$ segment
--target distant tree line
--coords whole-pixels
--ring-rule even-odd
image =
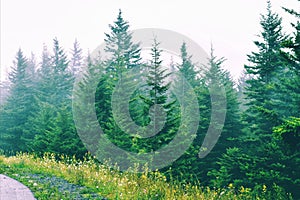
[[[257,50],[248,54],[248,63],[237,85],[228,72],[223,67],[224,58],[216,58],[213,48],[205,66],[199,66],[192,62],[192,55],[188,55],[188,47],[184,42],[181,47],[180,63],[174,64],[174,71],[179,71],[192,87],[198,101],[199,119],[198,129],[193,142],[183,155],[169,166],[160,170],[172,177],[187,182],[199,182],[204,186],[221,188],[233,184],[238,191],[242,186],[259,190],[265,186],[271,191],[281,191],[282,197],[274,196],[274,199],[285,198],[285,192],[291,192],[296,199],[300,197],[300,69],[300,13],[288,8],[283,9],[295,17],[294,32],[290,34],[283,33],[282,19],[273,11],[268,1],[267,13],[261,16],[260,23],[262,29],[255,43]],[[1,99],[0,112],[0,148],[6,152],[34,152],[38,154],[49,152],[83,157],[87,150],[77,133],[72,113],[72,90],[75,79],[79,74],[83,74],[82,85],[87,90],[94,73],[101,73],[101,78],[96,80],[95,107],[98,122],[111,142],[124,150],[141,154],[154,151],[170,143],[179,129],[192,123],[196,119],[182,117],[184,109],[195,109],[186,104],[183,109],[171,90],[171,82],[180,83],[180,78],[172,79],[173,72],[163,67],[159,38],[154,39],[151,51],[151,60],[145,64],[141,57],[140,45],[133,43],[129,23],[124,20],[120,11],[116,20],[110,26],[110,33],[105,34],[105,51],[111,53],[112,57],[106,60],[92,59],[90,55],[84,56],[77,40],[75,41],[69,58],[57,39],[53,39],[53,48],[51,52],[44,46],[41,58],[41,62],[37,62],[34,55],[29,58],[25,57],[21,49],[17,52],[14,64],[9,75],[9,82],[1,82],[1,91],[7,91],[6,97]],[[217,91],[208,89],[213,83],[224,86],[227,101],[225,122],[218,142],[210,153],[205,158],[198,158],[199,150],[209,127],[213,104],[218,102],[211,101],[211,95],[220,95]],[[145,84],[134,91],[129,100],[129,110],[132,121],[121,127],[117,123],[111,107],[112,95],[120,80],[128,88],[134,88],[133,80],[142,79]],[[142,129],[129,135],[131,122],[141,127],[162,127],[154,137],[142,138],[148,130]],[[164,125],[156,114],[160,109],[166,114]],[[116,119],[122,122],[128,118],[124,113],[120,112]],[[120,94],[115,101],[121,105],[125,101]],[[94,151],[100,154],[110,153],[109,149],[103,150]],[[191,101],[186,90],[184,98],[186,102]],[[137,70],[137,74],[127,73],[131,70]],[[128,161],[134,162],[134,158],[128,157]],[[178,87],[179,93],[185,89]],[[152,107],[158,103],[160,107]]]

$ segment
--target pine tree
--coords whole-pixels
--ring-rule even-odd
[[[100,98],[96,102],[93,95],[95,92],[95,88],[98,88],[99,77],[105,76],[104,71],[104,64],[100,61],[92,60],[92,59],[89,53],[86,60],[85,67],[81,69],[81,76],[77,78],[73,94],[73,105],[72,109],[77,131],[81,139],[88,151],[95,155],[97,153],[99,145],[99,139],[100,133],[97,131],[93,131],[100,125],[103,130],[105,130],[105,127],[103,127],[105,123],[104,121],[108,115],[101,113],[101,107],[104,99]],[[95,111],[95,109],[99,117],[94,122],[91,116]],[[100,116],[104,118],[100,118]]]
[[[225,58],[217,58],[214,54],[214,50],[211,48],[211,53],[204,71],[205,71],[203,80],[204,84],[199,86],[196,90],[199,96],[200,114],[200,122],[196,139],[194,144],[200,151],[199,153],[200,159],[197,159],[197,165],[202,167],[197,169],[194,166],[195,172],[204,184],[209,184],[210,178],[207,176],[208,172],[217,167],[216,162],[226,151],[227,148],[239,146],[237,138],[241,135],[242,126],[240,120],[239,105],[234,83],[228,71],[221,69]]]
[[[118,116],[114,116],[111,105],[113,98],[112,94],[117,92],[117,87],[122,83],[126,91],[131,87],[134,77],[132,75],[131,70],[139,71],[140,65],[140,49],[139,44],[135,44],[132,42],[132,38],[128,22],[123,19],[121,10],[120,10],[116,21],[108,27],[112,30],[109,34],[105,33],[105,45],[106,43],[105,51],[111,54],[111,57],[104,61],[105,66],[104,71],[100,71],[102,77],[98,80],[98,84],[95,96],[95,106],[98,120],[100,125],[104,132],[111,141],[119,147],[129,151],[131,144],[130,131],[128,134],[128,130],[122,130],[122,128],[128,129],[125,126],[119,127],[118,120],[128,119],[128,116],[124,112],[122,104],[118,104],[121,110]],[[129,101],[123,102],[124,98],[127,94],[124,95],[117,95],[118,102],[128,104],[131,102]],[[106,154],[110,152],[110,150],[106,150],[103,152],[98,152],[98,154]],[[125,91],[120,91],[124,93]]]
[[[52,70],[51,65],[51,56],[49,51],[48,50],[46,45],[44,43],[42,54],[42,60],[40,64],[40,68],[38,70],[40,78],[41,79],[46,78],[47,73],[49,75],[53,73],[51,70]]]
[[[117,18],[113,25],[109,25],[111,32],[110,34],[105,33],[106,38],[105,39],[106,46],[105,51],[111,54],[111,58],[105,60],[106,70],[105,68],[106,73],[100,79],[95,97],[96,99],[96,104],[97,116],[100,124],[106,127],[107,125],[106,119],[112,119],[111,104],[111,97],[113,90],[120,79],[123,73],[127,73],[130,68],[139,67],[141,58],[140,57],[140,49],[138,44],[133,44],[128,22],[123,19],[121,10],[120,9]]]
[[[186,43],[183,43],[180,50],[181,52],[181,62],[177,67],[179,71],[191,85],[193,87],[194,87],[199,84],[197,80],[198,71],[195,70],[195,66],[192,62],[191,60],[192,56],[189,56],[187,52],[187,48]]]
[[[293,28],[294,26],[295,31],[292,37],[287,40],[283,45],[283,47],[289,49],[290,52],[282,52],[283,56],[285,57],[289,68],[291,73],[290,72],[290,77],[287,79],[282,80],[281,91],[282,92],[281,96],[285,95],[289,97],[289,98],[284,99],[284,100],[288,99],[288,103],[289,111],[290,116],[299,117],[300,117],[299,113],[300,107],[300,51],[300,13],[293,10],[294,9],[289,9],[285,8],[286,11],[292,15],[296,17],[297,20],[296,23],[292,23]]]
[[[273,128],[274,136],[279,147],[281,147],[279,157],[275,157],[284,165],[289,167],[283,167],[280,169],[284,178],[282,185],[286,188],[287,191],[292,192],[295,199],[300,198],[300,192],[296,188],[300,188],[300,177],[297,169],[300,164],[300,131],[300,117],[299,113],[300,107],[300,59],[300,13],[292,9],[284,8],[287,12],[296,17],[296,23],[291,23],[295,30],[295,31],[291,37],[284,42],[283,47],[288,49],[289,51],[282,51],[282,54],[286,60],[288,66],[289,78],[281,78],[281,83],[279,86],[279,92],[277,100],[282,104],[286,114],[281,124]]]
[[[11,83],[10,88],[10,94],[8,98],[6,103],[1,107],[1,131],[2,149],[9,151],[9,150],[16,151],[21,151],[25,150],[25,146],[23,138],[26,137],[24,132],[28,118],[32,115],[34,108],[35,100],[34,102],[33,84],[32,80],[31,73],[28,73],[28,62],[27,58],[23,54],[20,48],[16,57],[15,65],[9,75],[9,79]]]
[[[129,26],[128,22],[123,19],[121,10],[120,9],[118,14],[117,19],[114,23],[109,25],[111,32],[110,34],[105,33],[106,38],[105,39],[106,46],[105,51],[111,54],[111,58],[107,62],[107,70],[120,74],[122,73],[124,69],[130,69],[135,67],[139,67],[140,59],[141,61],[140,54],[140,49],[139,44],[134,44],[132,41],[132,34],[129,30]]]
[[[181,53],[181,60],[179,64],[176,64],[177,72],[175,68],[171,68],[172,72],[171,80],[174,84],[171,85],[172,93],[171,98],[176,98],[178,103],[180,107],[180,112],[176,114],[176,110],[171,110],[177,115],[179,125],[177,134],[175,135],[180,137],[180,140],[177,145],[172,148],[177,149],[181,149],[192,143],[178,159],[169,166],[164,169],[168,172],[171,172],[172,176],[182,179],[187,178],[191,179],[190,175],[197,171],[194,165],[198,158],[199,145],[194,145],[193,140],[196,137],[199,120],[199,112],[196,111],[199,110],[197,97],[196,90],[199,86],[200,82],[197,77],[199,72],[195,71],[195,66],[191,60],[192,56],[188,55],[187,51],[187,47],[185,43],[183,43],[180,49]],[[169,171],[169,167],[171,167],[172,171]]]
[[[67,58],[66,54],[63,49],[59,44],[59,43],[56,37],[53,41],[54,41],[53,54],[52,58],[53,76],[53,86],[55,90],[54,93],[54,102],[52,102],[56,105],[60,105],[62,103],[64,104],[68,102],[70,105],[71,93],[72,93],[73,81],[74,78],[72,74],[69,70],[68,68],[69,62]]]
[[[250,78],[247,82],[246,93],[249,102],[246,118],[246,125],[250,127],[244,128],[247,137],[239,137],[243,140],[242,147],[228,149],[226,154],[223,155],[218,162],[219,170],[212,170],[211,173],[217,179],[212,181],[215,186],[228,185],[231,181],[237,188],[241,185],[249,187],[260,187],[264,184],[269,188],[272,194],[277,193],[272,190],[272,185],[275,184],[285,188],[287,192],[293,192],[295,198],[299,198],[299,192],[292,188],[298,188],[299,174],[295,171],[299,163],[299,152],[292,149],[297,146],[297,127],[298,122],[297,118],[289,116],[297,106],[289,97],[295,97],[295,91],[288,90],[295,85],[295,79],[292,65],[288,58],[295,57],[282,52],[283,45],[291,44],[281,32],[281,19],[271,11],[270,1],[268,3],[267,14],[262,17],[261,24],[263,28],[262,37],[264,42],[254,42],[259,48],[259,53],[253,53],[249,57],[249,61],[253,64],[245,67]],[[293,142],[291,146],[288,144],[292,137]],[[285,138],[287,143],[283,143]]]
[[[67,103],[65,102],[71,103],[70,101],[72,90],[74,78],[68,67],[69,62],[67,58],[66,54],[63,49],[59,44],[59,41],[55,38],[53,41],[53,54],[49,53],[46,46],[44,46],[42,56],[42,62],[38,72],[39,76],[39,83],[38,90],[39,98],[42,102],[46,102],[58,106],[62,103]]]
[[[49,99],[53,98],[55,91],[53,80],[54,69],[53,71],[51,56],[48,50],[46,45],[43,45],[42,58],[40,66],[37,70],[37,75],[36,80],[37,82],[35,86],[36,92],[36,105],[37,109],[36,110],[31,117],[28,118],[28,127],[26,130],[27,136],[25,140],[26,150],[29,151],[37,151],[37,149],[44,149],[47,147],[43,146],[37,147],[33,145],[36,135],[41,135],[50,128],[51,124],[50,121],[52,116],[48,114],[51,113],[46,110],[51,107],[51,111],[54,112],[55,107],[50,104],[54,102]]]
[[[143,120],[141,126],[146,128],[133,138],[136,151],[140,152],[140,153],[156,151],[166,145],[173,139],[179,128],[180,111],[177,100],[171,96],[170,89],[170,74],[167,69],[162,66],[161,54],[162,50],[158,48],[160,43],[155,38],[151,50],[152,59],[148,66],[147,72],[145,73],[146,83],[143,88],[144,92],[141,93],[140,97],[143,102],[142,108],[140,111],[140,116]],[[154,160],[156,164],[164,165],[165,160]],[[170,157],[171,159],[174,153],[170,151]],[[174,146],[172,150],[176,151],[176,146]],[[163,159],[169,160],[165,157]]]
[[[271,8],[271,4],[268,0],[267,14],[261,16],[261,25],[263,30],[260,34],[262,41],[256,41],[254,42],[258,49],[258,52],[253,52],[248,56],[248,60],[252,65],[245,65],[246,73],[252,78],[247,81],[248,86],[246,89],[246,96],[249,101],[248,108],[245,113],[247,123],[254,138],[255,137],[260,137],[259,141],[264,142],[267,138],[270,139],[272,127],[279,124],[281,120],[278,112],[275,108],[273,99],[277,91],[276,86],[279,82],[279,76],[285,77],[285,71],[283,59],[280,53],[281,51],[281,45],[286,38],[282,32],[281,18],[277,14],[272,12]]]
[[[71,96],[72,92],[74,78],[68,66],[69,62],[63,49],[59,44],[58,40],[55,37],[54,42],[53,53],[51,56],[45,47],[43,53],[41,66],[39,70],[39,85],[37,89],[38,99],[37,105],[38,109],[30,119],[28,123],[32,125],[27,131],[30,136],[26,141],[26,145],[29,150],[41,152],[48,151],[58,153],[62,153],[71,155],[78,154],[77,156],[82,156],[84,149],[79,137],[76,133],[75,125],[72,118]]]
[[[51,56],[48,50],[46,45],[44,43],[42,54],[42,59],[40,65],[40,66],[37,70],[37,78],[39,83],[37,86],[38,96],[39,100],[44,101],[48,100],[47,95],[47,93],[52,93],[52,86],[51,82],[53,73],[53,69],[51,66]]]
[[[253,43],[258,47],[258,52],[252,52],[248,57],[249,65],[245,65],[246,75],[248,78],[246,82],[245,92],[247,104],[244,113],[244,120],[246,128],[244,130],[245,136],[241,135],[239,138],[243,149],[239,148],[228,149],[227,153],[219,161],[220,169],[226,170],[230,177],[229,181],[235,181],[237,185],[244,185],[250,187],[254,187],[254,183],[265,184],[269,187],[274,183],[279,184],[281,180],[276,174],[280,174],[280,166],[281,162],[279,158],[280,150],[279,145],[273,141],[272,132],[272,128],[280,123],[283,117],[282,108],[276,104],[276,100],[278,97],[279,88],[277,87],[281,82],[281,77],[286,78],[289,74],[283,57],[281,54],[282,43],[286,40],[286,36],[282,32],[281,18],[277,14],[272,12],[270,0],[268,1],[267,12],[265,15],[261,15],[261,19],[260,23],[262,28],[260,35],[261,40]],[[231,164],[233,167],[228,166],[226,159],[228,158],[232,159],[231,156],[235,156],[239,158],[237,163]]]
[[[73,74],[74,75],[78,74],[81,68],[82,62],[82,48],[81,50],[80,45],[76,38],[75,41],[73,44],[73,49],[71,49],[71,54],[72,56],[70,62],[70,69]]]

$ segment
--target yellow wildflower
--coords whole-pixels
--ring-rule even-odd
[[[241,185],[240,191],[241,193],[245,192],[245,188],[242,186]]]
[[[266,192],[267,188],[266,184],[265,186],[264,184],[262,188],[263,192]]]
[[[140,177],[144,180],[146,180],[148,178],[144,175],[143,175]]]

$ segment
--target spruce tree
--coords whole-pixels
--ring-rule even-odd
[[[174,84],[172,86],[172,91],[176,93],[176,95],[171,95],[172,98],[177,98],[178,103],[180,100],[180,113],[176,113],[176,110],[172,110],[178,118],[178,123],[180,123],[179,130],[175,135],[181,134],[181,139],[179,143],[173,148],[181,148],[181,146],[186,144],[191,143],[191,140],[195,139],[197,131],[199,119],[199,112],[196,111],[199,110],[198,101],[196,89],[200,86],[200,82],[198,79],[199,72],[195,70],[196,66],[191,60],[192,56],[187,54],[187,48],[186,43],[183,43],[180,49],[181,54],[179,63],[175,65],[176,67],[171,68],[172,71],[171,80]],[[183,155],[182,155],[170,166],[172,170],[170,171],[169,170],[169,166],[164,169],[170,172],[173,177],[176,177],[182,179],[187,178],[191,179],[196,178],[191,176],[198,168],[195,164],[198,158],[197,154],[199,150],[200,146],[193,143],[185,151]]]
[[[72,118],[71,101],[71,97],[74,78],[68,66],[69,62],[63,49],[59,44],[58,40],[55,37],[54,42],[53,53],[51,56],[45,47],[43,53],[41,66],[39,70],[39,84],[37,88],[38,99],[37,106],[38,104],[38,109],[30,119],[28,123],[32,125],[28,132],[31,136],[27,140],[26,144],[28,149],[33,151],[42,152],[47,151],[71,155],[78,154],[77,156],[82,156],[84,149],[79,137],[76,133],[75,125]]]
[[[117,83],[123,72],[126,73],[130,69],[134,67],[139,67],[141,58],[140,57],[140,49],[139,45],[132,42],[132,36],[129,30],[129,26],[128,22],[123,19],[121,10],[120,9],[116,21],[112,24],[108,25],[111,31],[109,34],[105,32],[105,45],[106,43],[105,51],[111,55],[111,57],[104,61],[106,66],[105,69],[106,73],[102,76],[99,82],[96,94],[96,104],[97,116],[101,125],[106,126],[106,122],[105,119],[112,118],[111,107],[111,96],[114,88]]]
[[[187,47],[185,41],[180,48],[181,54],[181,63],[177,65],[178,71],[182,74],[192,87],[195,87],[199,84],[197,80],[197,76],[199,72],[195,70],[195,64],[193,64],[191,58],[193,57],[187,54]]]
[[[200,122],[198,130],[198,134],[195,141],[195,144],[200,151],[199,154],[200,158],[197,161],[197,165],[202,167],[195,171],[195,172],[204,184],[209,184],[210,179],[207,175],[209,171],[217,167],[216,162],[226,151],[227,148],[233,147],[239,145],[237,139],[241,134],[242,126],[240,120],[239,105],[237,97],[237,92],[235,88],[235,85],[228,71],[224,70],[223,67],[224,58],[217,58],[214,54],[214,50],[212,49],[207,65],[205,65],[204,75],[203,79],[204,85],[200,85],[196,90],[199,96],[200,114]],[[206,155],[207,150],[211,151]],[[207,149],[202,149],[200,148],[207,147]],[[210,137],[216,138],[214,140]]]
[[[283,47],[289,51],[282,51],[282,54],[286,60],[286,64],[288,69],[289,74],[289,78],[281,78],[281,84],[278,86],[280,90],[277,99],[285,110],[285,114],[282,124],[279,125],[273,128],[274,136],[278,145],[281,147],[280,152],[280,158],[276,157],[283,165],[288,167],[280,168],[284,178],[282,185],[286,188],[287,191],[292,192],[295,199],[300,198],[300,194],[299,190],[295,189],[300,187],[299,181],[300,179],[299,173],[297,173],[297,169],[300,164],[300,127],[300,117],[299,113],[300,107],[300,59],[300,13],[292,9],[284,8],[285,10],[296,18],[296,22],[291,24],[295,31],[294,32],[291,37],[284,42]]]
[[[20,48],[17,53],[16,58],[15,65],[9,75],[10,85],[10,94],[8,98],[6,103],[1,107],[1,138],[3,146],[2,148],[6,151],[12,150],[13,151],[25,151],[24,137],[26,137],[24,131],[26,128],[26,124],[29,118],[34,110],[35,101],[33,90],[33,78],[31,73],[29,73],[28,60],[23,54]]]
[[[281,45],[286,38],[282,32],[282,20],[277,14],[272,11],[270,2],[268,0],[267,13],[261,16],[261,21],[260,23],[263,30],[260,35],[262,41],[255,41],[254,44],[258,47],[258,52],[252,52],[248,57],[248,61],[252,64],[248,65],[245,65],[246,73],[252,78],[247,81],[246,95],[249,102],[248,104],[248,108],[245,112],[245,120],[247,121],[252,138],[256,138],[259,137],[261,142],[268,140],[270,140],[272,128],[280,123],[281,119],[280,118],[279,111],[275,108],[273,99],[277,91],[276,84],[279,84],[279,76],[285,77],[285,71],[283,59],[281,55]]]
[[[65,52],[61,46],[60,46],[59,42],[56,37],[53,41],[54,45],[53,50],[52,60],[53,74],[53,86],[52,91],[54,88],[54,97],[53,102],[55,105],[66,104],[64,103],[70,104],[71,95],[72,91],[74,77],[73,76],[69,69],[68,70],[69,61]]]
[[[299,192],[292,188],[298,188],[299,175],[296,171],[299,164],[299,152],[292,147],[297,147],[297,130],[298,118],[290,116],[298,105],[297,103],[293,103],[293,98],[297,96],[297,88],[290,90],[296,83],[296,77],[293,69],[295,66],[291,58],[295,58],[295,54],[290,55],[282,51],[285,45],[294,45],[290,41],[286,41],[286,37],[282,34],[281,19],[271,11],[270,2],[268,2],[267,14],[262,17],[261,24],[263,28],[262,37],[264,42],[254,42],[259,48],[259,53],[252,53],[249,57],[249,61],[253,64],[250,66],[245,66],[249,80],[247,81],[246,94],[248,98],[248,107],[245,118],[247,127],[244,130],[248,137],[239,137],[242,142],[242,147],[238,148],[230,148],[217,163],[220,167],[218,171],[212,169],[211,173],[217,179],[212,181],[216,186],[227,185],[231,182],[239,188],[240,185],[257,188],[264,184],[269,188],[272,194],[275,194],[276,189],[271,189],[274,184],[279,186],[285,188],[286,192],[292,192],[295,198],[299,198]],[[294,140],[290,145],[288,141]]]
[[[82,48],[81,50],[80,45],[77,39],[75,39],[75,42],[73,44],[73,48],[71,50],[71,55],[72,55],[69,66],[71,71],[73,74],[74,75],[78,74],[79,73],[83,63],[82,62]]]
[[[111,141],[119,147],[124,149],[129,150],[131,146],[131,140],[129,130],[122,130],[124,126],[120,127],[116,120],[128,119],[128,115],[122,109],[117,117],[113,115],[112,104],[113,97],[112,96],[114,92],[116,93],[121,82],[126,91],[130,88],[134,79],[131,75],[130,70],[138,71],[140,67],[140,49],[139,44],[134,44],[132,41],[132,34],[129,30],[129,23],[123,19],[121,10],[120,9],[115,23],[109,25],[111,32],[109,33],[105,33],[105,52],[111,55],[110,57],[103,61],[105,67],[98,73],[102,73],[99,81],[98,79],[98,84],[95,96],[95,107],[99,123],[104,132]],[[124,97],[128,94],[121,95],[117,95],[119,104],[120,103],[118,107],[121,109],[125,103],[130,104],[127,100],[124,103]],[[110,152],[110,149],[103,152],[99,152],[99,154],[105,154]],[[124,93],[125,91],[120,91]]]
[[[134,67],[139,67],[140,59],[141,61],[140,54],[140,49],[139,44],[134,44],[132,41],[132,34],[129,30],[129,26],[128,22],[123,19],[121,10],[120,9],[116,21],[112,24],[108,25],[112,33],[105,33],[105,40],[106,46],[105,51],[111,54],[111,58],[107,62],[107,70],[112,71],[118,74],[122,73],[124,69],[130,69]]]
[[[145,75],[146,84],[142,87],[143,91],[140,95],[143,104],[140,108],[140,118],[143,119],[141,126],[145,128],[133,138],[133,144],[132,149],[140,153],[157,151],[159,157],[159,149],[169,144],[169,142],[173,139],[179,128],[180,116],[180,111],[178,103],[175,98],[171,95],[170,86],[170,77],[171,73],[162,65],[161,55],[162,51],[159,47],[159,43],[155,37],[151,50],[151,54],[152,58],[151,61],[148,65]],[[161,165],[169,158],[165,157],[160,159],[156,159],[155,162]],[[174,153],[170,150],[169,155],[171,159],[176,150],[176,146],[173,146]]]
[[[107,115],[103,113],[99,114],[101,105],[102,102],[95,102],[93,94],[95,93],[95,88],[97,88],[99,80],[98,77],[103,76],[104,68],[104,64],[100,61],[92,60],[90,54],[88,54],[84,66],[81,70],[81,76],[77,76],[76,81],[75,87],[73,93],[73,101],[72,110],[77,131],[81,139],[88,151],[95,155],[97,152],[99,144],[99,137],[100,133],[95,133],[94,130],[99,126],[99,122],[103,122],[103,121]],[[93,121],[91,115],[95,112],[94,109],[98,115],[98,119]],[[100,125],[104,131],[106,129],[103,127],[104,123],[100,123]],[[103,118],[99,119],[99,116],[103,116]]]
[[[70,102],[74,78],[69,68],[68,69],[69,62],[65,52],[61,46],[60,46],[59,42],[56,37],[53,41],[53,52],[54,53],[50,54],[46,46],[43,47],[42,60],[41,65],[38,71],[39,78],[38,76],[39,81],[38,90],[39,98],[42,102],[46,102],[50,104],[58,106],[62,103],[68,102],[70,104]]]

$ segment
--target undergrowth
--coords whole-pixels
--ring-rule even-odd
[[[279,199],[292,199],[290,195],[285,193],[281,188],[275,185],[271,190],[263,185],[253,189],[241,187],[242,188],[236,188],[231,184],[224,188],[220,189],[212,189],[208,187],[201,187],[200,184],[179,183],[178,181],[167,181],[166,177],[158,171],[153,172],[144,167],[143,173],[137,173],[137,169],[132,169],[126,172],[122,172],[110,168],[106,165],[97,163],[91,156],[86,156],[83,160],[79,160],[74,157],[60,156],[59,158],[53,154],[44,154],[43,158],[32,154],[23,153],[15,156],[6,157],[0,155],[0,173],[5,174],[20,181],[30,188],[37,199],[117,199],[140,200],[172,199],[209,200],[219,199],[223,200],[252,199]]]

